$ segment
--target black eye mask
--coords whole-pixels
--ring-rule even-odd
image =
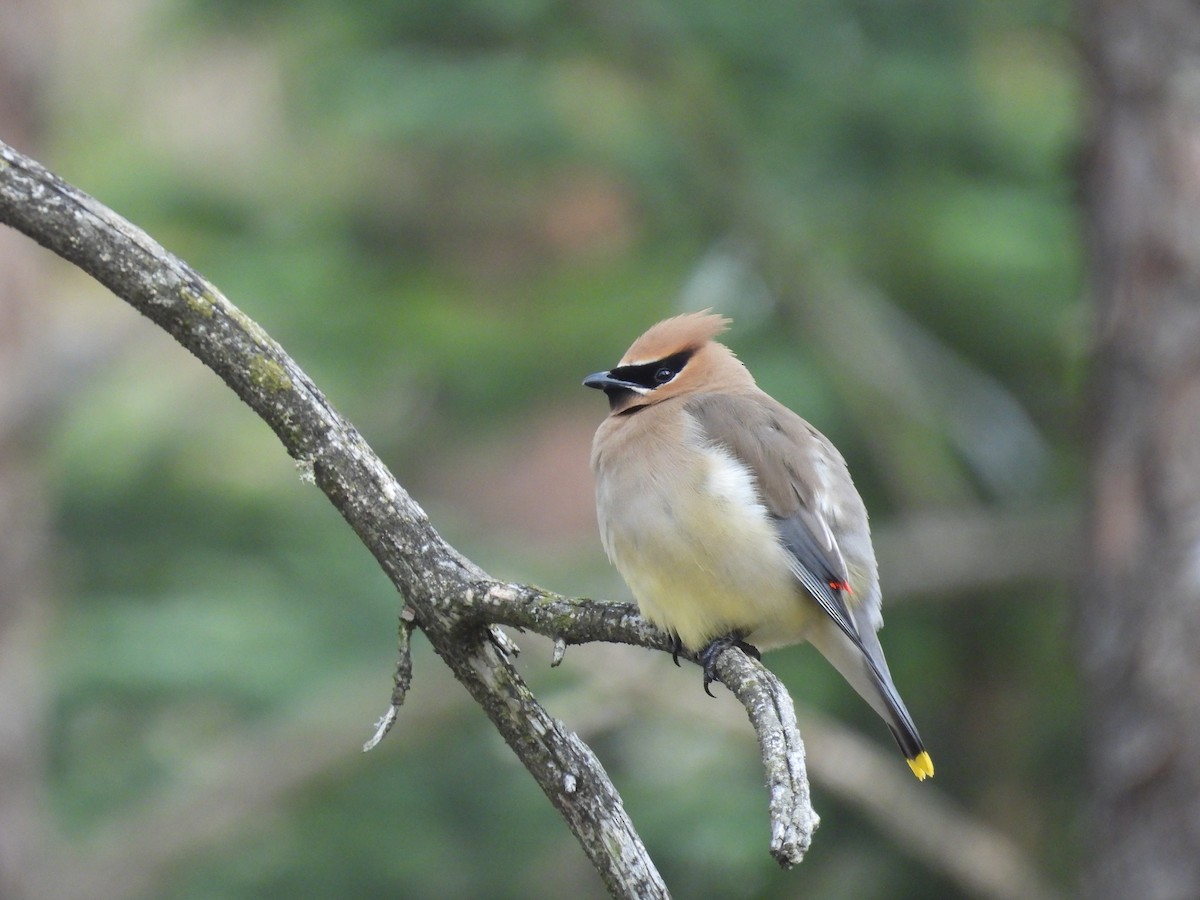
[[[617,367],[609,372],[610,377],[651,390],[671,381],[681,371],[693,354],[693,350],[685,350],[659,360],[642,364]]]

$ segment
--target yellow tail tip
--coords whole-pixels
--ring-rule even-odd
[[[929,752],[923,751],[914,758],[906,760],[914,775],[923,782],[927,777],[933,777],[934,773],[934,768]]]

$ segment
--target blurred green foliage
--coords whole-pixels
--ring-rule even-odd
[[[947,0],[552,2],[341,0],[178,0],[141,6],[123,52],[64,64],[52,117],[52,166],[136,222],[207,275],[286,347],[381,453],[454,544],[497,574],[575,594],[626,597],[587,525],[540,543],[531,534],[543,496],[481,512],[459,481],[491,489],[526,457],[540,421],[599,422],[604,404],[577,388],[581,376],[611,364],[645,326],[680,307],[712,305],[736,318],[730,341],[764,386],[830,434],[849,459],[877,523],[932,506],[1070,501],[1078,483],[1072,389],[1082,313],[1071,165],[1079,128],[1080,80],[1065,3],[1042,0],[965,4]],[[57,649],[53,776],[55,807],[68,834],[97,834],[160,787],[207,742],[282,714],[338,673],[362,671],[362,693],[386,705],[399,598],[321,497],[304,485],[267,430],[166,338],[147,329],[77,395],[54,440],[65,597]],[[332,896],[597,896],[602,891],[552,810],[431,657],[419,653],[415,692],[438,691],[453,708],[435,728],[334,770],[253,826],[177,869],[161,895],[182,898]],[[939,764],[935,786],[1010,834],[1058,882],[1070,882],[1082,738],[1065,632],[1063,571],[1041,580],[891,608],[884,637],[894,672]],[[681,723],[632,718],[595,742],[677,896],[950,897],[957,891],[816,786],[823,826],[803,867],[782,874],[766,855],[766,810],[754,746]],[[829,710],[891,749],[879,723],[812,652],[797,649],[768,658],[803,701]],[[581,677],[571,664],[549,673],[543,652],[524,667],[550,695]],[[584,467],[590,435],[577,427],[570,454]]]

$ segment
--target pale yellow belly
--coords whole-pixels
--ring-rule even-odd
[[[621,500],[620,512],[600,522],[609,556],[631,589],[644,616],[660,628],[676,633],[687,648],[698,650],[714,638],[736,631],[744,632],[747,640],[762,649],[801,641],[816,607],[800,590],[788,566],[787,552],[780,544],[769,516],[757,497],[752,479],[740,464],[714,450],[685,478],[678,477],[669,485],[646,484]]]

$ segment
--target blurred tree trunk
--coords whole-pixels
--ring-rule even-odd
[[[1200,6],[1191,0],[1083,0],[1080,8],[1089,59],[1093,99],[1091,145],[1085,182],[1095,311],[1095,368],[1091,385],[1092,472],[1088,571],[1078,611],[1078,639],[1090,711],[1090,823],[1086,842],[1083,895],[1092,898],[1200,898]]]
[[[35,398],[43,395],[30,376],[45,355],[46,327],[37,321],[41,304],[37,296],[39,249],[19,233],[0,228],[0,898],[21,898],[31,894],[28,878],[44,847],[43,801],[45,738],[43,731],[44,696],[41,664],[48,613],[46,591],[48,524],[37,441],[30,433],[38,420]],[[0,134],[23,149],[32,149],[36,128],[34,93],[35,74],[44,57],[44,32],[38,0],[0,0]]]

